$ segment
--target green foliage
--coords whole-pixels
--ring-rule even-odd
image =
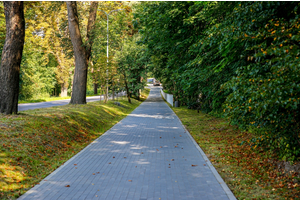
[[[95,25],[96,27],[94,33],[94,43],[92,49],[91,61],[89,68],[89,76],[91,77],[91,81],[88,87],[92,88],[94,84],[98,84],[100,88],[101,92],[106,91],[106,87],[107,81],[109,90],[116,92],[123,90],[123,86],[121,74],[117,72],[117,67],[115,57],[116,52],[120,50],[122,43],[127,36],[131,29],[131,19],[132,21],[131,5],[127,2],[99,2],[98,15],[97,20]],[[107,13],[113,10],[117,10],[118,9],[124,9],[117,12],[111,12],[109,16],[109,59],[107,64],[107,17],[103,11]]]
[[[45,98],[51,96],[57,96],[63,88],[68,89],[72,74],[73,67],[73,54],[72,47],[68,32],[67,21],[67,12],[65,4],[60,2],[25,2],[24,7],[26,26],[25,34],[26,32],[22,61],[20,69],[20,90],[19,99],[23,100]]]
[[[50,53],[49,58],[49,62],[46,62],[42,54],[33,54],[27,50],[26,43],[23,52],[23,57],[20,70],[20,90],[19,99],[38,99],[44,97],[49,97],[52,92],[52,90],[55,86],[56,82],[55,74],[56,62],[55,58]]]
[[[295,160],[300,154],[300,137],[299,139],[300,117],[299,102],[300,98],[299,53],[299,38],[300,24],[298,10],[299,2],[256,2],[254,3],[243,3],[238,7],[228,19],[228,24],[231,23],[235,30],[233,36],[243,42],[245,47],[239,54],[244,63],[238,67],[236,71],[237,75],[230,81],[224,85],[224,89],[231,89],[232,93],[228,96],[224,106],[227,115],[231,118],[233,122],[247,128],[257,127],[258,139],[252,141],[274,151],[279,151],[282,158],[285,159]]]
[[[232,122],[244,129],[252,129],[257,133],[257,137],[252,143],[261,145],[265,148],[275,151],[284,159],[294,160],[300,156],[300,140],[299,133],[300,119],[299,102],[300,98],[299,65],[299,43],[300,39],[299,32],[299,2],[143,2],[137,9],[135,16],[135,25],[139,27],[142,38],[140,42],[146,45],[148,54],[151,58],[150,66],[155,77],[163,83],[165,89],[172,91],[176,99],[192,108],[199,108],[204,111],[219,114],[224,110],[226,116],[230,118]]]
[[[138,97],[139,95],[139,90],[143,89],[146,83],[147,79],[147,70],[148,56],[147,56],[145,47],[142,45],[138,45],[137,42],[139,40],[139,36],[135,35],[134,37],[130,38],[127,39],[123,45],[121,51],[117,52],[116,56],[116,60],[118,68],[118,70],[122,75],[126,82],[130,92],[136,96]]]

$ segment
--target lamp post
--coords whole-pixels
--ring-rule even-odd
[[[107,89],[106,94],[106,102],[108,99],[108,70],[109,54],[109,15],[113,12],[117,12],[125,9],[116,9],[118,10],[113,10],[108,13],[106,13],[106,12],[102,10],[98,10],[103,12],[105,13],[107,17],[107,69],[106,71],[107,79],[106,86],[107,84],[106,91]]]

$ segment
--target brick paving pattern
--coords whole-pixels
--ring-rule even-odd
[[[203,157],[192,140],[190,136],[183,127],[175,114],[161,98],[159,88],[152,87],[151,92],[147,100],[138,107],[127,117],[113,127],[103,135],[71,159],[18,199],[22,200],[47,199],[77,200],[81,199],[120,200],[124,199],[133,200],[150,200],[154,199],[187,200],[189,199],[218,200],[234,199],[234,196],[227,195],[223,188],[208,165],[207,161]]]

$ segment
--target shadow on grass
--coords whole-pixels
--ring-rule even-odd
[[[4,129],[0,129],[0,147],[1,151],[0,160],[0,199],[15,199],[27,191],[27,189],[32,187],[65,162],[109,129],[128,114],[141,103],[136,101],[130,104],[124,100],[120,102],[126,107],[121,107],[114,104],[110,101],[106,104],[98,102],[94,102],[83,105],[69,105],[24,111],[17,115],[6,116],[0,115],[0,121],[4,121],[8,128]]]

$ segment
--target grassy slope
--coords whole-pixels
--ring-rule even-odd
[[[249,133],[240,131],[234,126],[230,126],[227,121],[193,110],[188,109],[185,107],[176,108],[172,107],[173,110],[181,120],[193,137],[209,158],[219,173],[238,199],[299,199],[300,195],[300,189],[299,184],[293,182],[294,175],[285,176],[274,168],[274,157],[276,160],[276,155],[268,155],[269,152],[265,152],[257,147],[252,147],[245,145],[240,145],[242,141],[247,141],[254,136]],[[273,157],[272,160],[267,157]]]
[[[69,105],[39,109],[24,111],[17,115],[12,115],[8,116],[0,115],[0,195],[0,199],[15,199],[32,187],[37,184],[45,177],[77,153],[134,110],[142,102],[132,99],[132,104],[129,104],[125,98],[119,101],[125,108],[115,105],[111,100],[106,104],[99,102],[92,102],[85,105]],[[144,99],[148,96],[150,90],[145,90]]]

